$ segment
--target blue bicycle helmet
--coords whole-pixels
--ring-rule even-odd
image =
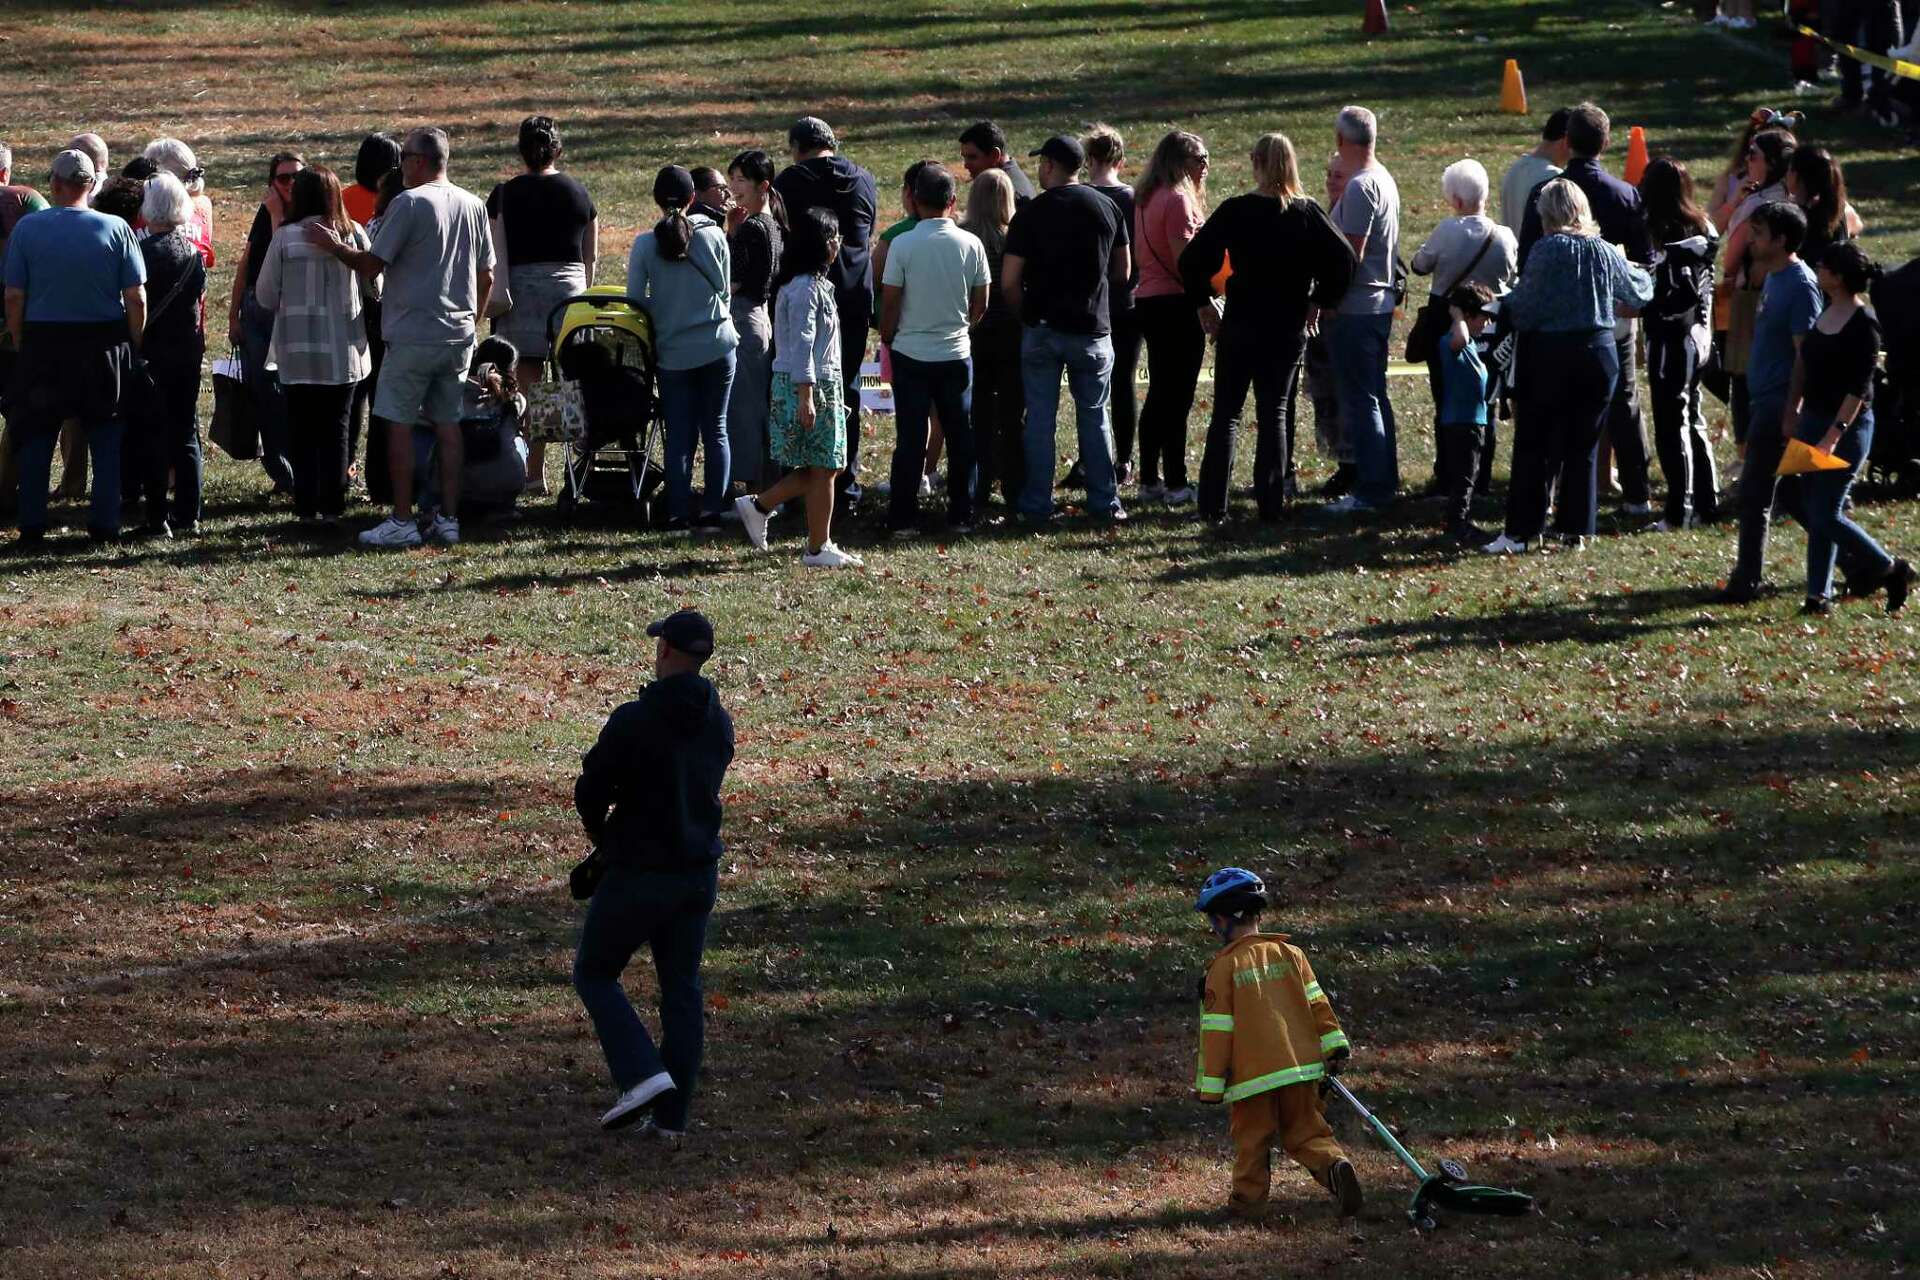
[[[1211,874],[1203,885],[1194,907],[1200,913],[1238,916],[1251,907],[1264,907],[1269,903],[1264,881],[1254,873],[1238,867],[1225,867]]]

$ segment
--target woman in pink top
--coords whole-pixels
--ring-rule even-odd
[[[1178,267],[1180,255],[1205,221],[1204,192],[1209,160],[1206,144],[1194,133],[1174,131],[1160,141],[1135,187],[1134,257],[1140,274],[1135,300],[1137,323],[1149,356],[1149,385],[1139,422],[1140,451],[1139,498],[1183,505],[1195,500],[1186,468],[1187,424],[1207,343],[1195,311],[1187,302]]]

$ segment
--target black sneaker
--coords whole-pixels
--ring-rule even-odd
[[[1710,600],[1714,603],[1736,605],[1746,605],[1754,602],[1762,593],[1762,584],[1729,581],[1726,585],[1712,594]]]
[[[1056,487],[1060,489],[1084,489],[1086,485],[1086,476],[1084,468],[1080,460],[1076,458],[1070,466],[1064,478],[1058,482]]]
[[[1353,1167],[1349,1161],[1343,1159],[1335,1162],[1327,1171],[1327,1185],[1329,1192],[1338,1204],[1340,1214],[1344,1219],[1358,1216],[1364,1202],[1364,1193]]]
[[[1463,548],[1476,549],[1487,545],[1496,536],[1470,523],[1455,526],[1448,530],[1448,536]]]
[[[1799,611],[1800,616],[1829,616],[1832,611],[1832,606],[1829,600],[1822,598],[1808,597],[1804,601]]]
[[[1317,491],[1320,496],[1328,498],[1339,498],[1350,491],[1357,477],[1357,472],[1354,464],[1340,463],[1334,473]]]
[[[1907,601],[1916,579],[1916,570],[1906,559],[1897,559],[1884,581],[1887,594],[1887,613],[1897,614]]]

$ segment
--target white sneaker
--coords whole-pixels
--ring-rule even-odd
[[[1501,535],[1481,548],[1482,553],[1490,555],[1506,555],[1526,553],[1531,547],[1528,542],[1516,540],[1503,533]]]
[[[1171,489],[1164,492],[1164,502],[1169,506],[1178,506],[1191,505],[1195,500],[1195,492],[1191,486],[1184,486],[1177,489]]]
[[[1647,527],[1647,532],[1666,533],[1693,529],[1699,526],[1699,518],[1689,513],[1678,525],[1664,518]]]
[[[765,550],[767,546],[767,529],[772,513],[763,513],[755,506],[755,495],[743,495],[735,500],[733,508],[749,542],[756,549]]]
[[[1325,514],[1340,515],[1364,513],[1373,510],[1372,505],[1350,493],[1329,503],[1322,509]]]
[[[659,1125],[650,1116],[633,1131],[635,1141],[659,1143],[672,1150],[679,1150],[683,1144],[687,1133],[683,1130],[671,1130]]]
[[[358,539],[361,545],[372,548],[407,548],[420,546],[423,540],[417,525],[411,521],[391,516],[380,524],[359,534]]]
[[[934,494],[933,476],[922,473],[918,493],[921,498],[931,498]]]
[[[454,546],[460,542],[460,528],[458,519],[435,512],[428,534],[435,540],[446,546]]]
[[[864,561],[856,555],[844,551],[829,541],[817,551],[804,553],[801,561],[805,567],[818,568],[864,567]]]
[[[642,1118],[646,1111],[660,1096],[676,1087],[670,1074],[662,1070],[623,1093],[612,1109],[600,1118],[603,1130],[616,1130],[627,1126]]]

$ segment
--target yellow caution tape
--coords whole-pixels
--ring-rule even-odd
[[[1796,22],[1790,17],[1786,17],[1787,24],[1799,33],[1817,40],[1864,64],[1880,68],[1900,77],[1920,80],[1920,64],[1871,52],[1831,38],[1813,29]]]

